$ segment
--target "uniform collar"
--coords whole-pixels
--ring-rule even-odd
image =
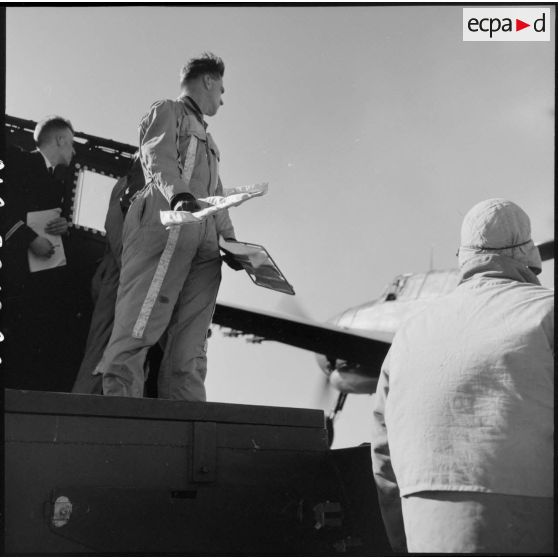
[[[196,117],[204,127],[205,130],[207,128],[207,124],[203,118],[203,114],[199,106],[192,98],[185,94],[182,94],[178,99],[184,103],[193,112]]]
[[[49,160],[43,152],[39,149],[38,150],[38,151],[42,156],[44,160],[47,170],[53,169],[54,172],[55,167]]]

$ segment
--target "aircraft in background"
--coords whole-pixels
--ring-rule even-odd
[[[448,293],[458,285],[458,269],[398,274],[377,299],[344,311],[326,323],[255,310],[229,304],[217,303],[213,323],[225,328],[224,335],[234,337],[243,336],[248,342],[276,341],[316,353],[318,363],[326,375],[328,384],[340,392],[328,419],[328,426],[332,437],[334,419],[343,407],[348,393],[373,393],[381,367],[395,333],[402,322],[421,310],[433,299]],[[136,147],[104,138],[75,132],[75,158],[67,170],[65,179],[71,192],[72,238],[74,257],[77,261],[75,278],[78,303],[60,311],[67,314],[66,318],[75,321],[75,340],[68,340],[69,353],[73,351],[67,371],[57,370],[62,383],[56,389],[65,391],[67,375],[69,392],[81,358],[91,312],[90,301],[88,306],[90,281],[105,245],[103,226],[110,192],[116,178],[126,173]],[[5,115],[6,143],[30,150],[34,148],[33,133],[36,122]],[[538,245],[543,260],[554,259],[554,239]],[[100,203],[94,221],[81,209],[100,199],[106,200],[106,204]],[[49,343],[47,334],[44,342]]]
[[[397,275],[377,299],[348,309],[324,323],[298,318],[294,318],[227,305],[218,304],[213,322],[231,328],[225,335],[237,337],[258,335],[258,340],[273,340],[315,352],[319,366],[325,374],[329,384],[340,393],[327,419],[330,443],[333,438],[333,422],[343,408],[348,394],[374,393],[381,367],[395,333],[403,322],[424,309],[430,301],[449,293],[458,285],[459,269],[443,270],[433,270],[423,273],[409,273]],[[543,261],[554,259],[554,239],[537,244]]]

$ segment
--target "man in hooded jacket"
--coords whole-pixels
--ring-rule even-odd
[[[553,440],[554,398],[553,291],[541,286],[536,276],[541,270],[541,258],[531,239],[529,217],[518,205],[503,199],[490,199],[475,205],[463,219],[459,252],[460,282],[455,291],[431,303],[428,308],[408,321],[398,331],[383,365],[374,402],[372,452],[373,468],[386,529],[395,550],[424,553],[553,553]]]

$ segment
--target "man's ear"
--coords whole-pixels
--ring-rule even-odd
[[[210,74],[207,74],[203,75],[203,82],[206,89],[211,90],[213,85],[213,79]]]

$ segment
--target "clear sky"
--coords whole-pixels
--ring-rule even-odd
[[[211,49],[226,62],[224,106],[208,123],[221,152],[221,177],[226,187],[269,181],[269,194],[230,211],[239,239],[265,245],[297,291],[294,298],[254,286],[246,275],[224,268],[219,300],[262,310],[290,313],[297,304],[312,319],[325,320],[342,310],[376,298],[392,277],[399,273],[427,271],[432,250],[435,268],[454,267],[462,217],[474,203],[490,197],[507,197],[522,206],[530,216],[536,242],[554,237],[554,27],[551,42],[462,42],[462,8],[458,6],[214,7],[7,7],[6,113],[35,120],[56,112],[71,119],[76,130],[137,145],[137,124],[154,100],[178,96],[178,71],[189,57]],[[216,328],[209,347],[208,399],[212,401],[307,407],[333,400],[311,353],[272,342],[255,345],[224,337]],[[370,396],[350,396],[337,426],[337,447],[369,441]],[[541,282],[553,287],[553,262],[546,263]]]

